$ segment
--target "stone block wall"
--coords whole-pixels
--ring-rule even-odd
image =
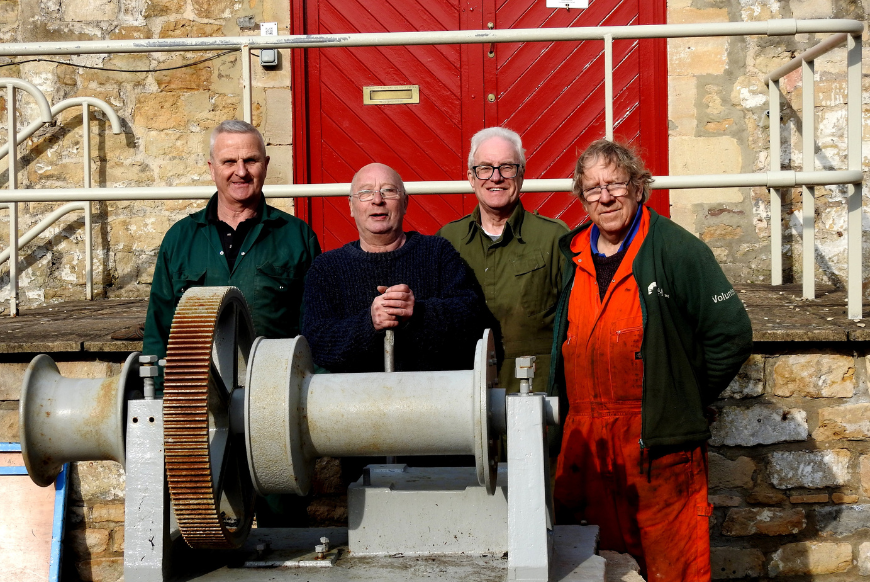
[[[710,519],[713,577],[722,580],[751,578],[756,579],[837,581],[870,579],[870,394],[868,390],[868,355],[854,352],[853,346],[798,351],[799,344],[761,344],[715,407],[719,416],[713,425],[709,456],[710,500],[715,509]]]
[[[223,119],[242,118],[240,54],[211,52],[57,56],[38,60],[28,57],[0,58],[0,76],[24,79],[36,85],[53,105],[69,97],[88,96],[104,99],[122,119],[123,132],[113,136],[102,112],[92,112],[90,163],[95,187],[212,185],[207,166],[209,131]],[[278,22],[279,34],[289,34],[289,0],[254,0],[242,4],[225,0],[145,0],[134,2],[103,0],[60,2],[56,0],[0,1],[0,42],[32,42],[258,35],[260,22]],[[169,226],[204,205],[202,201],[94,202],[94,280],[97,297],[146,297],[149,291],[158,246]],[[85,298],[84,219],[80,211],[69,214],[21,251],[20,302],[23,307]],[[54,123],[41,129],[20,147],[21,167],[18,179],[20,188],[83,187],[83,163],[81,107],[63,112]],[[272,159],[266,183],[288,183],[292,175],[291,155],[292,117],[289,51],[280,51],[279,66],[265,71],[253,56],[253,123],[262,130]],[[23,233],[61,203],[19,204],[19,233]],[[19,128],[37,118],[33,99],[18,93]],[[0,265],[0,314],[9,303],[8,265]],[[0,249],[8,246],[8,212],[0,209]],[[6,95],[0,97],[0,136],[6,136]],[[8,186],[8,168],[0,169],[0,189]],[[290,200],[280,200],[274,205],[293,212]]]
[[[803,82],[800,69],[782,79],[782,144],[778,152],[771,154],[769,144],[768,90],[763,77],[828,36],[820,34],[803,34],[792,37],[752,37],[675,39],[668,42],[670,175],[765,172],[770,168],[771,155],[779,156],[783,170],[802,170],[806,165],[802,150]],[[672,218],[709,244],[731,281],[742,283],[770,283],[770,195],[766,188],[725,188],[670,191]],[[868,228],[870,189],[867,172],[870,150],[866,146],[870,137],[870,90],[870,55],[866,23],[870,2],[827,0],[743,0],[734,3],[717,0],[668,0],[668,23],[749,22],[780,18],[811,19],[847,18],[865,21],[863,57],[863,169],[864,230]],[[815,61],[816,103],[814,114],[819,145],[814,153],[815,169],[846,169],[845,44]],[[815,189],[816,209],[815,281],[843,287],[846,280],[846,187],[820,187]],[[782,190],[783,247],[774,251],[783,254],[783,282],[801,282],[802,272],[802,192],[800,188]],[[865,297],[868,289],[868,240],[863,241]]]
[[[209,185],[206,138],[210,129],[221,120],[241,116],[240,66],[237,52],[199,63],[216,52],[61,56],[41,60],[0,58],[0,74],[36,83],[53,104],[72,96],[99,96],[116,110],[124,123],[122,135],[103,135],[107,128],[103,113],[93,113],[91,161],[95,186]],[[668,43],[670,174],[766,171],[769,166],[767,90],[762,77],[825,36],[803,34],[796,37],[755,37],[675,39]],[[0,42],[198,37],[258,34],[258,23],[276,20],[281,35],[289,32],[290,0],[254,0],[244,3],[196,0],[83,0],[75,3],[55,0],[0,1]],[[671,191],[672,217],[709,244],[731,279],[738,283],[770,281],[770,195],[764,187]],[[96,249],[95,280],[98,297],[147,296],[159,242],[171,224],[203,205],[200,201],[94,203]],[[84,297],[85,274],[82,213],[72,213],[23,250],[20,300],[23,307]],[[772,18],[849,18],[867,21],[870,0],[740,0],[668,0],[667,20],[672,23],[761,21]],[[78,187],[83,181],[80,109],[66,111],[55,124],[40,130],[22,146],[21,187]],[[266,71],[254,60],[254,123],[264,131],[272,159],[268,183],[288,183],[292,174],[292,112],[289,51],[281,51],[281,67]],[[816,62],[818,105],[814,111],[820,139],[814,162],[818,168],[845,167],[845,49],[840,47]],[[842,287],[846,278],[845,189],[817,188],[816,280]],[[801,169],[804,164],[800,146],[803,84],[799,70],[783,80],[783,142],[778,155],[784,169]],[[785,282],[801,278],[802,192],[798,189],[783,191],[784,257]],[[20,204],[20,231],[25,231],[59,203]],[[864,111],[870,107],[870,47],[864,47]],[[36,109],[29,97],[19,99],[21,126],[34,119]],[[8,298],[8,267],[0,265],[0,310]],[[8,212],[0,209],[0,247],[8,245]],[[0,136],[5,135],[5,96],[0,96]],[[864,143],[870,142],[870,115],[864,115]],[[865,205],[870,199],[870,181],[864,180]],[[865,281],[870,281],[870,258],[865,259]],[[0,166],[0,188],[9,180]],[[290,201],[277,203],[292,212]],[[870,149],[864,148],[865,168]]]

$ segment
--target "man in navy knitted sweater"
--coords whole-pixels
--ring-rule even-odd
[[[351,185],[350,208],[361,238],[317,257],[308,272],[303,301],[305,307],[302,331],[309,343],[315,363],[332,372],[383,372],[383,340],[387,328],[395,331],[395,371],[414,371],[474,368],[474,347],[486,326],[486,312],[472,276],[451,244],[443,238],[402,231],[402,221],[409,202],[402,180],[394,170],[382,164],[369,164],[356,173]]]

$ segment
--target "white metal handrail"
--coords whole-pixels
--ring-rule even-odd
[[[13,155],[8,155],[9,170],[8,174],[9,188],[12,192],[17,189],[17,140],[16,90],[23,90],[31,95],[35,100],[40,112],[40,120],[45,123],[50,122],[52,118],[50,106],[47,100],[40,90],[32,84],[22,80],[5,78],[1,83],[7,87],[8,137],[8,144],[13,144],[12,151]],[[9,272],[10,280],[10,314],[13,316],[17,315],[18,305],[18,269],[17,260],[10,262]],[[17,259],[18,254],[18,244],[17,203],[12,202],[9,206],[10,213],[9,224],[10,253]]]
[[[92,241],[90,205],[89,201],[70,202],[54,210],[18,239],[18,248],[28,244],[51,226],[58,220],[70,212],[82,210],[85,216],[85,229],[86,247],[88,251],[92,250]],[[92,267],[90,251],[86,259],[88,263],[86,270],[86,279],[88,299],[92,299]],[[12,248],[11,247],[0,252],[0,265],[11,258]],[[11,210],[12,203],[5,203],[0,206]]]
[[[802,72],[803,91],[802,102],[802,133],[803,172],[813,172],[815,164],[815,151],[817,143],[815,127],[815,98],[814,59],[845,43],[847,48],[847,171],[861,175],[851,179],[833,180],[818,184],[802,183],[802,285],[804,298],[815,298],[815,189],[810,186],[841,184],[847,185],[847,314],[850,319],[862,319],[862,231],[861,227],[862,199],[861,138],[862,132],[861,99],[855,97],[861,95],[861,43],[855,35],[842,33],[831,36],[767,75],[770,110],[770,171],[780,170],[781,125],[781,101],[780,78],[800,68]],[[782,284],[782,241],[781,190],[775,186],[770,188],[771,234],[771,279],[773,286]],[[786,184],[781,187],[795,186]]]
[[[84,190],[91,192],[90,133],[90,114],[89,107],[93,106],[103,111],[109,119],[113,134],[120,134],[122,130],[120,118],[110,106],[102,100],[91,97],[77,97],[64,100],[52,107],[39,89],[30,83],[16,79],[0,78],[0,85],[8,86],[9,142],[0,148],[0,157],[9,157],[9,192],[20,192],[17,188],[17,147],[61,112],[75,106],[82,106],[83,154],[84,169],[83,174]],[[69,203],[55,210],[19,238],[18,232],[17,201],[8,201],[0,205],[10,211],[10,247],[0,253],[0,265],[9,259],[10,287],[10,315],[15,316],[18,310],[18,265],[19,249],[41,234],[58,220],[70,212],[82,210],[85,218],[86,296],[88,300],[93,300],[93,238],[91,202],[80,198],[78,202]],[[23,89],[35,98],[40,109],[40,119],[32,123],[20,133],[16,129],[16,89]],[[8,156],[11,144],[15,144],[13,155]]]
[[[788,171],[711,175],[655,176],[651,189],[685,189],[739,187],[755,187],[780,188],[801,185],[825,185],[860,181],[863,175],[860,171],[818,171],[810,172]],[[207,200],[215,193],[214,186],[177,186],[169,187],[70,188],[37,190],[0,191],[0,202],[35,202],[84,200],[97,201],[143,200]],[[350,183],[327,183],[323,184],[298,184],[266,185],[263,189],[266,198],[314,198],[347,196],[350,191]],[[450,181],[417,181],[403,182],[410,195],[472,194],[473,190],[467,180]],[[572,192],[572,179],[528,179],[523,181],[523,192]]]
[[[711,23],[546,29],[449,31],[241,37],[91,41],[84,42],[12,43],[0,45],[0,56],[79,54],[136,53],[230,50],[241,50],[243,117],[250,122],[252,117],[251,50],[269,48],[316,48],[500,43],[601,40],[604,44],[606,137],[613,136],[613,117],[612,44],[613,40],[758,35],[779,36],[809,33],[839,33],[771,74],[771,172],[750,174],[657,177],[655,188],[693,188],[759,186],[769,187],[779,203],[778,188],[802,185],[807,193],[813,185],[848,184],[850,191],[848,202],[849,255],[848,290],[850,318],[861,318],[860,213],[861,209],[860,106],[861,82],[861,40],[863,22],[842,19],[819,20],[782,19],[757,22]],[[812,73],[810,61],[844,41],[848,43],[848,170],[818,171],[806,163],[803,172],[781,171],[779,156],[779,98],[778,77],[800,66]],[[205,199],[213,193],[212,187],[105,188],[98,191],[83,189],[61,189],[24,193],[12,187],[8,193],[0,195],[0,202],[48,200],[106,200]],[[290,185],[268,186],[264,189],[268,197],[346,196],[347,184],[330,185]],[[407,183],[408,191],[413,194],[471,192],[466,181]],[[771,202],[773,284],[781,284],[781,230],[777,236],[773,225],[780,225],[781,206]],[[523,191],[570,191],[570,180],[526,180]],[[814,252],[806,253],[806,245],[814,245],[814,238],[804,236],[804,291],[811,294],[813,269],[806,269],[807,255],[813,268]],[[812,195],[805,195],[804,216],[811,210]],[[804,140],[804,150],[815,141],[812,135]],[[810,114],[803,128],[813,129]],[[811,223],[805,233],[813,234]],[[812,104],[803,110],[812,111]]]

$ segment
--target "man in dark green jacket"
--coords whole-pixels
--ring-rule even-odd
[[[445,225],[437,234],[447,239],[473,271],[493,318],[491,325],[496,327],[497,349],[500,363],[499,384],[513,393],[520,389],[515,374],[515,358],[530,355],[537,357],[533,390],[546,391],[550,361],[554,316],[562,278],[562,259],[558,250],[558,238],[568,231],[563,222],[525,211],[519,197],[521,191],[526,161],[520,136],[511,130],[500,127],[491,127],[480,131],[472,138],[469,159],[468,179],[474,189],[479,204],[470,215]]]
[[[316,236],[309,226],[299,219],[267,205],[262,190],[269,161],[262,136],[256,128],[246,122],[233,120],[221,123],[212,133],[209,168],[217,189],[206,208],[183,219],[170,228],[161,244],[153,278],[144,333],[143,353],[164,358],[174,311],[184,291],[193,286],[236,286],[242,291],[252,312],[255,334],[273,338],[293,337],[299,334],[301,302],[305,274],[320,250]]]

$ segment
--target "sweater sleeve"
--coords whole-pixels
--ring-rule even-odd
[[[375,352],[378,346],[382,346],[382,338],[372,324],[369,306],[360,307],[359,302],[347,295],[357,292],[347,286],[348,281],[340,260],[331,260],[328,253],[317,257],[307,275],[303,298],[304,310],[302,332],[309,344],[314,361],[317,365],[333,372],[356,371],[369,368],[373,359],[378,362]]]
[[[433,354],[428,358],[431,362],[434,356],[450,359],[443,362],[443,368],[465,369],[473,367],[474,348],[486,325],[486,308],[479,294],[472,274],[450,242],[439,237],[429,237],[435,247],[433,271],[423,273],[427,276],[433,276],[436,272],[439,279],[439,293],[424,299],[416,301],[413,315],[405,328],[399,331],[410,338],[410,345],[425,346]]]

